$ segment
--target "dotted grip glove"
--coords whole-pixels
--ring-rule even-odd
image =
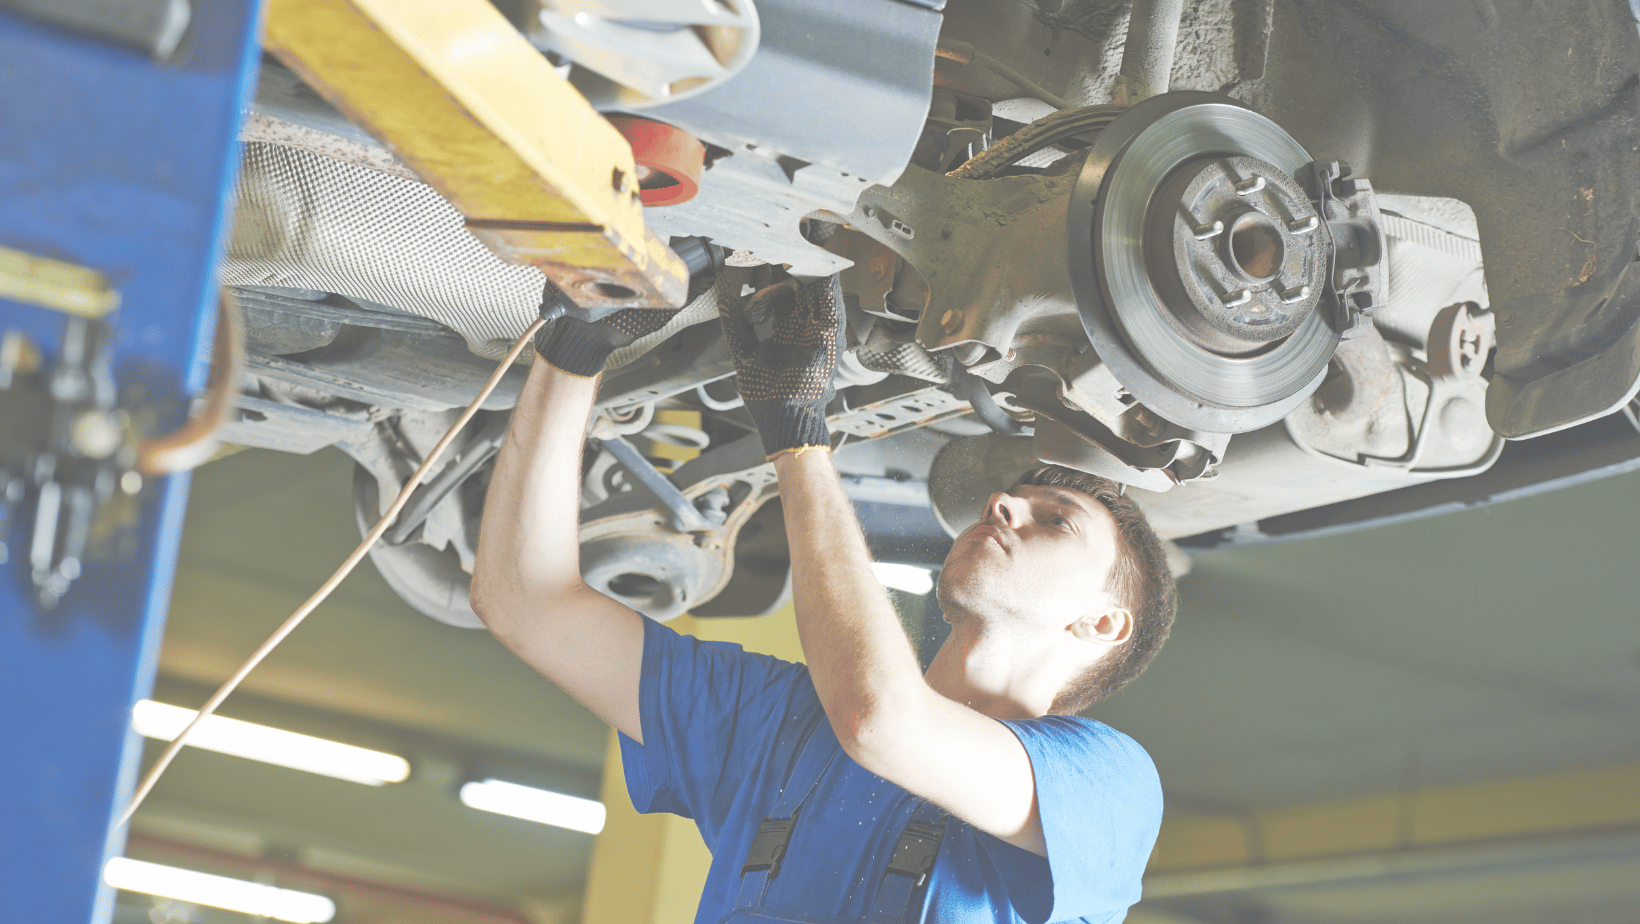
[[[838,276],[805,283],[787,281],[758,291],[742,308],[719,306],[727,342],[735,362],[740,393],[757,426],[768,458],[809,448],[831,447],[830,434],[825,419],[825,408],[835,394],[832,379],[844,346],[844,304]],[[765,316],[773,319],[773,333],[760,343],[752,322]]]
[[[541,311],[543,317],[557,317],[537,333],[534,342],[537,353],[552,366],[576,376],[590,378],[601,373],[610,356],[616,351],[665,326],[681,310],[670,308],[633,308],[617,311],[595,322],[587,322],[571,316],[561,316],[560,296],[550,282]]]

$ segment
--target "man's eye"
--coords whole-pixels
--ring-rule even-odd
[[[1050,520],[1051,525],[1058,527],[1067,527],[1070,525],[1068,519],[1063,516],[1057,515],[1053,515]]]

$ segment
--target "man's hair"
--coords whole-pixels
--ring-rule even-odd
[[[1111,514],[1117,532],[1117,553],[1104,589],[1133,616],[1132,636],[1066,685],[1056,697],[1049,711],[1055,714],[1073,714],[1113,694],[1140,675],[1167,639],[1177,610],[1175,583],[1164,546],[1149,524],[1141,508],[1123,493],[1123,486],[1111,480],[1058,465],[1043,465],[1027,470],[1014,485],[1054,486],[1077,490],[1095,499]]]

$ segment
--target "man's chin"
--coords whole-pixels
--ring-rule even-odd
[[[987,578],[982,569],[974,567],[972,563],[966,560],[954,561],[948,558],[945,568],[941,571],[937,589],[938,599],[942,607],[948,611],[959,610],[974,612],[985,610],[995,589],[995,581]]]
[[[996,554],[1003,551],[999,543],[989,535],[969,533],[959,537],[948,554],[942,566],[942,573],[949,572],[958,575],[968,575],[985,569]]]

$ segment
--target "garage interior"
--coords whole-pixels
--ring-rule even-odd
[[[684,631],[799,661],[784,540],[770,529],[774,479],[735,389],[715,305],[784,277],[840,274],[852,337],[830,417],[837,459],[908,632],[926,662],[944,634],[928,581],[970,501],[1040,458],[1128,484],[1177,551],[1181,608],[1170,642],[1142,680],[1085,713],[1136,738],[1158,765],[1167,809],[1133,924],[1640,924],[1640,571],[1631,562],[1640,503],[1640,217],[1640,0],[700,0],[461,0],[374,0],[128,0],[170,22],[106,19],[95,0],[0,0],[0,565],[0,700],[8,703],[17,761],[1,750],[0,924],[250,924],[682,924],[693,919],[708,856],[690,820],[631,811],[611,729],[479,628],[467,595],[483,483],[524,370],[514,368],[415,513],[228,697],[218,716],[380,752],[386,775],[356,782],[197,747],[184,748],[123,830],[107,824],[166,746],[142,714],[197,709],[348,555],[505,350],[555,297],[589,317],[621,307],[686,304],[685,319],[624,348],[606,375],[582,487],[584,564],[596,542],[601,590]],[[588,11],[702,7],[715,17],[706,71],[640,96],[598,45],[565,41]],[[244,913],[131,885],[113,858],[254,883],[307,910]],[[582,831],[473,807],[488,785],[561,795],[591,817]],[[193,462],[143,469],[151,443],[217,408],[222,419]],[[83,372],[107,432],[61,427],[53,370]],[[502,47],[519,69],[490,84],[467,46],[434,42],[446,26]],[[632,160],[644,130],[687,145],[692,176]],[[200,333],[242,321],[245,359]],[[708,35],[611,13],[620,29]],[[685,567],[643,570],[682,547]],[[426,107],[401,120],[401,93]]]
[[[1640,589],[1627,539],[1640,512],[1640,474],[1626,474],[1506,503],[1335,536],[1197,554],[1181,586],[1182,612],[1163,654],[1136,684],[1089,713],[1138,739],[1155,759],[1167,794],[1164,827],[1133,922],[1328,924],[1366,922],[1632,924],[1640,915],[1640,640],[1632,601]],[[135,818],[129,856],[235,875],[300,867],[320,875],[274,880],[334,897],[349,924],[460,922],[689,922],[704,872],[704,851],[690,821],[633,816],[622,785],[602,783],[609,730],[483,632],[442,626],[409,609],[367,566],[256,672],[222,713],[404,755],[414,768],[408,781],[373,788],[196,749],[185,751]],[[357,540],[348,491],[351,461],[329,449],[307,457],[247,449],[196,472],[155,698],[193,708],[326,575]],[[460,783],[486,774],[607,801],[611,820],[601,838],[471,809],[456,800]],[[791,645],[789,612],[754,620],[695,621],[701,632],[778,652]],[[120,922],[247,920],[205,908],[154,914],[165,902],[122,892]]]

